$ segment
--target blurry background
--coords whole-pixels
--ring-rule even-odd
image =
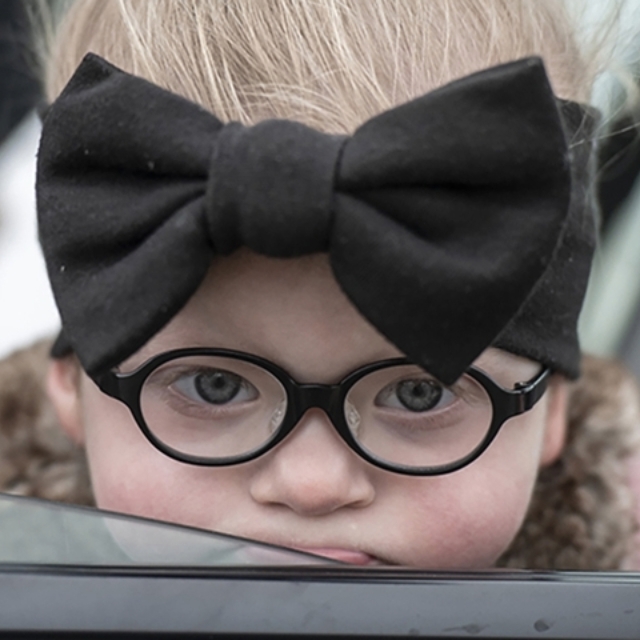
[[[34,109],[40,98],[38,83],[35,77],[33,61],[29,54],[30,46],[24,0],[1,0],[0,5],[0,357],[17,347],[27,344],[36,338],[54,333],[59,324],[36,239],[34,182],[35,168],[35,155],[40,125]]]
[[[55,334],[59,324],[37,242],[34,189],[35,159],[40,125],[34,109],[41,102],[29,37],[24,0],[1,0],[0,5],[0,357],[38,338]],[[587,302],[581,321],[581,333],[585,350],[603,355],[618,354],[640,377],[640,180],[636,179],[640,169],[640,145],[634,120],[617,114],[623,91],[614,73],[601,77],[595,91],[594,101],[615,124],[612,131],[602,142],[600,195],[603,219],[603,238],[597,257]],[[640,0],[622,0],[625,14],[621,22],[628,31],[616,39],[619,49],[616,53],[623,67],[640,77]],[[580,11],[583,29],[599,28],[603,14],[614,0],[566,0]]]

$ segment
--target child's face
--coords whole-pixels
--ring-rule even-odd
[[[86,375],[75,385],[72,362],[53,363],[49,387],[66,430],[86,445],[97,504],[103,508],[168,520],[306,550],[359,564],[384,563],[439,569],[471,569],[491,566],[513,539],[524,518],[539,467],[554,460],[561,448],[564,429],[564,389],[558,380],[532,411],[509,420],[486,452],[476,461],[456,473],[435,477],[410,477],[384,471],[362,460],[344,444],[323,412],[310,409],[287,439],[259,459],[232,467],[215,468],[191,466],[168,458],[146,440],[125,405],[101,393]],[[332,383],[363,364],[402,355],[360,316],[338,288],[324,255],[292,260],[275,260],[241,252],[217,261],[204,284],[182,312],[120,369],[127,372],[157,353],[181,347],[216,346],[257,354],[280,365],[300,382]],[[533,378],[539,368],[535,363],[489,348],[475,363],[505,387]]]

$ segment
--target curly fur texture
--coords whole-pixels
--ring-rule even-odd
[[[562,455],[558,461],[540,473],[526,520],[518,535],[500,562],[500,566],[515,568],[571,570],[603,570],[628,568],[636,553],[637,501],[629,481],[629,461],[640,445],[640,400],[637,384],[630,374],[614,361],[586,356],[583,360],[582,377],[572,385],[569,402],[568,429],[567,441]]]
[[[584,357],[583,377],[571,386],[568,439],[561,458],[540,473],[525,524],[498,565],[511,568],[585,570],[604,570],[632,568],[639,509],[629,481],[629,458],[640,446],[640,394],[633,378],[619,365],[609,360]],[[0,489],[10,493],[88,505],[93,504],[87,464],[82,450],[62,433],[44,390],[44,378],[50,342],[42,342],[15,353],[0,363]]]
[[[93,504],[88,471],[84,454],[61,430],[51,405],[46,396],[44,385],[50,342],[44,341],[16,352],[0,362],[0,489],[8,493],[87,505]]]

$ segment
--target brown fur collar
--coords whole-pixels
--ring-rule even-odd
[[[554,464],[540,473],[528,515],[520,532],[500,562],[501,566],[542,569],[599,570],[635,568],[638,500],[630,484],[630,461],[640,445],[640,396],[636,381],[623,367],[611,360],[585,356],[582,365],[582,377],[572,385],[569,403],[569,426],[567,442],[561,458]]]
[[[52,407],[45,394],[44,383],[50,346],[50,341],[44,341],[17,352],[0,362],[0,490],[10,493],[86,505],[94,504],[85,457],[82,451],[61,431]]]
[[[585,357],[582,378],[573,384],[570,403],[568,441],[561,459],[541,472],[526,521],[511,547],[499,562],[500,566],[516,568],[598,570],[629,568],[634,551],[637,505],[628,477],[628,458],[638,448],[640,437],[640,397],[634,381],[624,369],[610,360]],[[84,453],[62,433],[44,391],[44,377],[50,342],[42,342],[15,353],[0,363],[0,489],[10,493],[88,505],[94,503]]]

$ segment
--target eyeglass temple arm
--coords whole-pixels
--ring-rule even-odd
[[[544,368],[534,379],[526,382],[519,382],[514,385],[514,389],[507,392],[516,400],[517,413],[523,413],[531,409],[537,403],[547,390],[548,382],[552,372],[549,368]]]

